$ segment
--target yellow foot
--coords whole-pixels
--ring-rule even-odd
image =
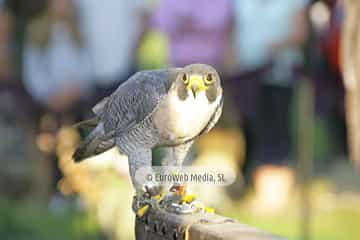
[[[176,185],[178,186],[173,186],[171,191],[178,197],[179,201],[179,203],[186,203],[188,204],[192,202],[197,199],[197,196],[194,194],[188,194],[187,191],[186,186],[182,185]]]
[[[214,214],[215,213],[215,209],[214,208],[206,207],[205,208],[205,212]]]
[[[197,199],[197,196],[194,194],[185,194],[182,199],[182,201],[189,204],[190,203]]]
[[[161,193],[159,194],[155,196],[154,195],[154,199],[158,202],[159,202],[164,198],[164,194]]]
[[[147,204],[137,210],[137,216],[140,217],[144,216],[147,211],[148,211],[149,207],[149,205]]]

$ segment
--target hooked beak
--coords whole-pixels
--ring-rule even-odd
[[[204,83],[201,75],[191,75],[189,79],[189,83],[187,87],[192,93],[194,97],[195,98],[199,92],[207,89],[207,87]]]
[[[191,87],[191,90],[194,97],[195,98],[199,90],[199,86],[198,88],[197,84],[193,84]]]

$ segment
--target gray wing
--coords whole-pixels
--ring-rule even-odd
[[[104,100],[106,103],[100,102],[100,109],[96,109],[98,115],[100,115],[101,120],[104,124],[104,128],[107,133],[115,130],[117,132],[126,130],[137,124],[142,122],[145,118],[151,114],[161,101],[167,94],[173,81],[174,81],[177,71],[176,69],[169,69],[165,70],[145,71],[136,73],[126,82],[119,87],[111,96]]]

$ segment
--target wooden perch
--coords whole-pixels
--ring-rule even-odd
[[[196,240],[200,239],[213,240],[279,240],[285,239],[259,230],[253,227],[238,223],[236,220],[214,214],[205,213],[207,214],[188,214],[180,215],[169,213],[163,210],[150,209],[142,218],[136,218],[135,229],[136,240],[163,240],[167,239],[176,240]]]

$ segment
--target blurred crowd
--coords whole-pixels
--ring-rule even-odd
[[[251,176],[252,169],[261,164],[289,164],[294,155],[294,141],[292,125],[292,115],[298,85],[310,79],[315,89],[316,118],[324,120],[334,147],[336,156],[346,155],[346,142],[343,100],[344,92],[339,61],[339,51],[342,17],[342,1],[280,0],[118,0],[0,0],[0,135],[0,162],[6,164],[0,170],[0,179],[4,176],[3,171],[11,175],[21,174],[20,168],[14,167],[19,162],[38,170],[38,166],[48,165],[54,174],[48,177],[53,184],[60,174],[56,166],[54,146],[57,142],[52,137],[62,125],[71,124],[90,115],[91,106],[113,91],[131,75],[140,70],[173,66],[180,67],[193,63],[206,63],[215,67],[221,75],[226,99],[224,115],[219,125],[220,128],[240,128],[245,140],[246,159],[243,171]],[[36,151],[27,149],[33,144],[47,157],[36,164],[29,164],[30,158],[40,159]],[[2,192],[6,187],[0,185]]]

